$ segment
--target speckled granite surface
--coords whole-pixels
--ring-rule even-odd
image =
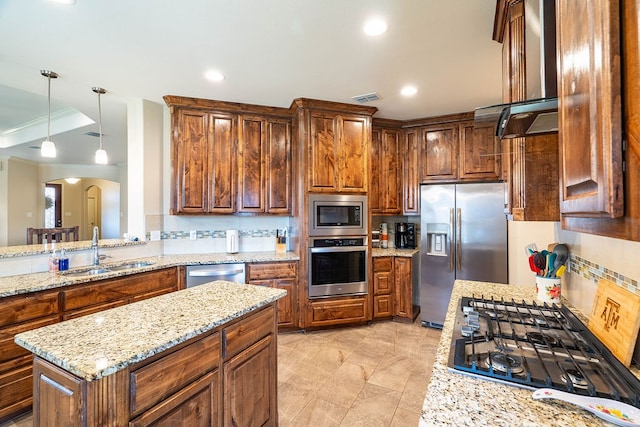
[[[33,330],[16,335],[15,342],[41,357],[74,374],[90,381],[104,377],[205,332],[213,329],[256,309],[264,306],[286,295],[286,290],[222,281],[215,281],[207,284],[168,294],[94,314]]]
[[[451,344],[452,328],[454,323],[455,311],[459,306],[459,301],[462,296],[480,295],[511,298],[519,300],[534,301],[536,297],[534,287],[457,280],[454,287],[435,360],[432,375],[424,401],[420,426],[515,426],[532,427],[536,426],[577,427],[611,425],[586,411],[569,404],[556,401],[536,401],[531,397],[532,391],[479,379],[448,371],[447,364]],[[588,319],[563,299],[563,303],[586,324]],[[636,368],[634,374],[639,375]]]
[[[420,252],[420,248],[412,249],[380,248],[372,248],[372,257],[394,256],[401,257],[411,257],[416,254]]]
[[[9,258],[36,255],[50,254],[53,249],[64,249],[68,252],[83,250],[87,250],[91,248],[91,241],[87,240],[83,241],[77,241],[54,243],[49,243],[0,247],[0,258]],[[99,248],[110,248],[130,246],[145,244],[147,242],[141,241],[132,241],[121,239],[99,239]]]
[[[111,271],[99,275],[74,277],[58,273],[52,273],[46,272],[12,276],[0,277],[0,298],[30,292],[50,289],[109,278],[113,278],[153,270],[181,265],[185,265],[258,262],[281,261],[299,260],[299,256],[291,252],[284,253],[268,252],[246,252],[234,254],[218,253],[204,254],[167,255],[156,257],[140,258],[114,263],[102,263],[101,267],[108,268],[109,266],[128,263],[134,261],[147,261],[154,264],[129,270]],[[71,272],[85,270],[92,266],[86,266],[68,270]],[[102,239],[100,243],[102,248]]]

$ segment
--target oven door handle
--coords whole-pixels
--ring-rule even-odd
[[[368,252],[368,246],[338,246],[336,247],[324,247],[310,248],[310,253],[322,253],[343,252],[358,252],[363,251]]]

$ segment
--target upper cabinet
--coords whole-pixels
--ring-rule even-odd
[[[558,47],[561,98],[560,107],[562,170],[562,225],[564,229],[636,241],[640,241],[640,129],[640,48],[640,0],[575,2],[559,0],[557,5],[559,42]]]
[[[502,161],[502,175],[506,183],[505,212],[510,220],[533,221],[558,221],[560,216],[558,183],[559,183],[558,137],[557,133],[532,137],[505,139],[501,141]],[[528,77],[535,77],[534,73],[527,73],[526,52],[531,52],[526,45],[527,25],[525,1],[500,0],[497,5],[494,26],[494,40],[503,42],[503,99],[505,103],[523,101],[528,98],[528,93],[536,93],[534,86],[538,85],[537,92],[541,92],[541,82],[527,81]],[[555,92],[552,79],[553,75],[554,51],[547,46],[551,52],[547,54],[537,53],[536,61],[543,57],[551,75],[545,80],[545,88],[550,92]],[[547,45],[556,38],[546,33]],[[545,17],[553,21],[553,15]],[[550,2],[545,2],[546,7]]]
[[[377,108],[305,99],[296,99],[293,106],[298,111],[299,149],[306,145],[307,158],[305,162],[307,166],[306,177],[306,191],[310,193],[368,193],[368,173],[370,153],[371,129],[371,117]]]
[[[372,133],[371,148],[371,168],[369,194],[369,208],[373,214],[402,214],[402,174],[403,144],[402,131],[400,127],[382,127],[374,125]]]
[[[560,145],[561,161],[561,213],[565,215],[619,217],[624,215],[622,144],[620,25],[619,1],[599,0],[585,2],[570,0],[557,0],[558,25],[557,25]]]
[[[172,123],[172,161],[173,171],[171,193],[173,214],[210,214],[255,213],[286,214],[291,212],[292,159],[291,150],[291,123],[289,110],[180,97],[166,96],[165,100],[171,109]],[[271,115],[278,112],[280,116]]]

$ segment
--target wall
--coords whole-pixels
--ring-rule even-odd
[[[7,207],[8,211],[6,224],[7,232],[7,245],[26,245],[26,228],[31,227],[40,227],[43,223],[44,201],[44,186],[38,178],[38,163],[12,158],[8,160],[7,191]]]
[[[8,238],[8,218],[9,207],[8,198],[8,158],[4,157],[0,157],[0,246],[6,246]]]

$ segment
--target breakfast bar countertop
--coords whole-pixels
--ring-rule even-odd
[[[447,366],[456,311],[463,296],[481,295],[530,302],[536,299],[534,287],[456,280],[453,290],[436,355],[431,379],[425,396],[420,423],[420,427],[433,426],[512,426],[532,427],[536,426],[573,427],[586,427],[612,425],[591,414],[573,405],[553,400],[538,401],[533,399],[531,390],[510,386],[449,371]],[[587,324],[587,318],[563,298],[562,303],[568,307],[583,323]],[[631,369],[638,376],[637,370]]]
[[[109,375],[231,321],[278,300],[286,294],[286,290],[222,281],[215,281],[210,283],[74,319],[18,334],[15,338],[15,342],[40,357],[88,381],[96,380]]]

